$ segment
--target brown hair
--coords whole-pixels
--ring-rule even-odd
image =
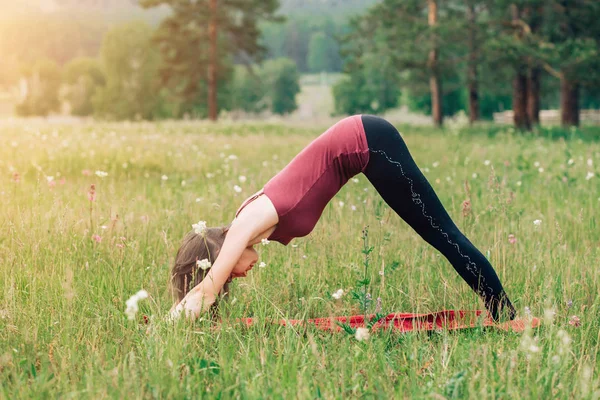
[[[207,228],[203,236],[192,231],[187,234],[184,238],[182,244],[177,253],[171,273],[171,289],[173,296],[177,302],[181,301],[191,289],[201,282],[210,270],[210,268],[203,270],[197,267],[197,260],[208,259],[212,265],[218,256],[230,226],[225,227]],[[222,289],[220,294],[225,295],[228,291],[228,281]]]

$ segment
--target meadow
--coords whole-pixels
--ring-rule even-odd
[[[483,309],[483,305],[443,257],[427,244],[384,203],[362,174],[350,181],[331,201],[312,234],[284,246],[274,242],[256,247],[265,266],[254,268],[247,278],[233,281],[228,301],[221,303],[221,323],[208,320],[168,323],[163,319],[172,303],[167,287],[170,267],[182,237],[201,219],[211,226],[229,224],[242,201],[255,192],[327,126],[298,127],[260,123],[169,122],[50,124],[32,121],[12,121],[0,125],[0,398],[33,398],[229,398],[252,399],[369,398],[600,399],[600,218],[600,141],[600,132],[587,129],[559,134],[551,129],[526,136],[507,127],[448,128],[442,132],[425,127],[399,126],[413,156],[460,229],[491,260],[520,316],[536,315],[544,320],[540,328],[519,333],[480,329],[402,334],[380,330],[361,342],[351,335],[260,323],[249,328],[236,323],[236,318],[253,317],[260,319],[307,318],[361,313],[360,307],[348,294],[364,274],[362,230],[368,226],[369,244],[374,246],[368,271],[371,298],[380,298],[383,312],[430,312],[446,309]],[[139,312],[132,320],[124,313],[127,299],[143,288],[150,296],[139,302]],[[338,300],[331,296],[341,288],[345,294]]]

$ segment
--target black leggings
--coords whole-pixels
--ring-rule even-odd
[[[364,174],[389,206],[425,240],[445,256],[459,274],[475,292],[481,296],[487,309],[495,320],[499,319],[501,311],[505,311],[510,319],[514,318],[515,310],[505,293],[501,283],[492,266],[479,250],[474,246],[456,226],[446,211],[429,183],[416,165],[397,129],[383,118],[363,114],[362,119],[368,143],[370,158]]]

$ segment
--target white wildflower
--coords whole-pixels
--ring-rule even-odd
[[[542,167],[541,167],[537,170],[541,173],[545,172],[544,171],[544,168]]]
[[[587,163],[588,167],[592,167],[593,165],[593,161],[591,158],[587,160]]]
[[[211,262],[207,259],[203,259],[201,260],[197,260],[196,263],[197,267],[203,270],[204,271],[210,268],[211,266]]]
[[[522,184],[522,182],[521,181],[517,181],[516,185],[517,183],[517,186],[521,186]]]
[[[168,176],[166,175],[162,175],[161,179],[164,181],[168,180]]]
[[[262,240],[261,238],[261,244],[264,246],[268,245],[270,242],[267,238],[263,238]]]
[[[351,209],[352,211],[356,211],[357,209],[358,208],[354,205],[351,205]]]
[[[53,181],[54,181],[54,176],[47,176],[46,178],[48,183],[49,183]]]
[[[144,290],[140,290],[126,301],[126,308],[125,313],[129,320],[133,320],[139,310],[138,305],[138,301],[148,298],[148,293]]]
[[[536,226],[541,226],[542,222],[542,220],[538,219],[537,219],[533,221],[533,224]]]
[[[535,169],[536,168],[540,167],[540,162],[536,161],[534,164]]]
[[[354,178],[351,180],[355,183],[359,183],[359,179],[358,178]]]
[[[296,244],[292,244],[292,248],[296,248],[299,246]]]
[[[246,176],[241,175],[240,177],[239,175],[239,181],[242,183],[246,182],[247,180]]]
[[[122,168],[127,169],[128,167],[128,163],[126,162],[122,164]]]
[[[339,201],[338,203],[339,207],[344,207],[344,203],[345,204],[343,201]]]
[[[205,221],[200,221],[197,223],[192,225],[192,229],[193,228],[195,233],[201,235],[202,235],[206,232],[207,226]]]
[[[207,173],[206,176],[208,179],[212,179],[215,175],[216,174],[211,173]]]
[[[573,165],[574,164],[574,160],[573,159],[569,159],[568,161],[568,165]]]
[[[199,197],[194,200],[198,203],[203,201],[203,198],[201,197]]]
[[[555,317],[556,313],[553,309],[545,309],[544,312],[544,320],[547,324],[551,324]]]
[[[355,338],[359,341],[368,340],[370,336],[370,334],[369,329],[362,327],[358,327],[355,334]]]
[[[236,155],[230,154],[232,155],[229,155],[228,159],[232,160],[236,160],[238,157]]]
[[[332,297],[335,299],[339,299],[343,296],[344,292],[343,289],[340,289],[338,290],[332,294]]]
[[[478,175],[477,173],[473,173],[472,176],[473,179],[475,179],[479,176]]]
[[[588,171],[586,176],[586,180],[588,180],[592,179],[595,175],[593,172]]]
[[[521,342],[521,347],[525,350],[531,353],[537,353],[540,351],[540,347],[537,344],[537,340],[532,338],[531,336],[525,335],[524,335]]]
[[[108,174],[108,173],[104,171],[97,170],[96,172],[95,170],[95,173],[98,177],[103,178],[109,175]]]
[[[259,264],[259,268],[264,268],[266,267],[266,263],[264,262],[260,262]]]
[[[437,161],[435,162],[431,165],[435,168],[436,168],[438,167],[440,163]]]
[[[242,188],[240,186],[236,185],[234,185],[234,188],[233,188],[236,193],[238,193],[242,192]]]
[[[484,163],[485,166],[489,166],[491,163],[491,161],[489,160],[485,160]]]
[[[268,166],[268,161],[263,161],[262,164],[263,168],[264,167]]]

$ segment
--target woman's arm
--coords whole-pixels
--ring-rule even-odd
[[[198,317],[202,312],[207,310],[215,301],[221,289],[231,275],[233,269],[240,258],[245,248],[249,246],[252,239],[277,224],[278,220],[277,212],[268,198],[261,196],[246,207],[232,223],[218,256],[204,280],[188,292],[184,299],[171,311],[171,316],[177,318],[183,312],[192,318]]]

